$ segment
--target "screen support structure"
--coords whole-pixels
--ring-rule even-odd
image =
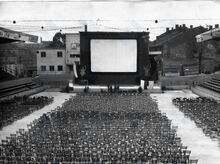
[[[94,85],[140,85],[140,80],[143,79],[145,80],[149,78],[149,71],[145,68],[149,68],[150,62],[148,54],[148,46],[149,32],[80,32],[80,61],[81,65],[80,67],[84,69],[85,73],[82,79],[88,80],[88,83]],[[117,61],[111,60],[111,52],[114,52],[115,56],[113,56],[113,60],[115,58],[119,59]],[[109,66],[104,67],[108,64]],[[125,64],[123,63],[128,62]],[[104,58],[101,57],[104,56]]]

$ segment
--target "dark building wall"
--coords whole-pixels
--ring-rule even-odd
[[[157,37],[157,38],[154,42],[153,46],[160,46],[162,47],[163,55],[163,67],[175,67],[177,68],[180,73],[181,71],[181,66],[184,65],[197,65],[199,64],[198,55],[198,45],[196,41],[195,36],[206,31],[207,31],[207,29],[200,26],[195,28],[188,28],[185,26],[179,27],[179,26],[172,30],[168,30],[163,34]]]
[[[215,72],[220,70],[220,42],[218,41],[211,40],[206,42],[202,45],[203,52],[202,50],[202,72],[207,73]]]
[[[43,47],[47,44],[35,44],[17,43],[11,43],[7,44],[4,44],[0,45],[0,66],[2,67],[9,64],[13,64],[20,67],[22,69],[18,75],[19,76],[31,76],[35,73],[37,69],[36,52],[39,47]]]

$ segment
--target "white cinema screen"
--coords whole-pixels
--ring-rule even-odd
[[[136,72],[137,70],[137,40],[133,39],[92,39],[90,43],[91,57],[91,72]]]

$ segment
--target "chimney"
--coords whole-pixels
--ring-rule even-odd
[[[173,26],[171,30],[174,30]]]
[[[167,27],[166,30],[166,32],[169,32],[169,27]]]
[[[193,25],[190,25],[190,29],[193,29]]]
[[[184,24],[181,26],[184,28],[187,26]]]
[[[213,28],[213,26],[211,24],[209,27],[209,30],[212,30]]]
[[[87,25],[84,26],[85,32],[87,32]]]
[[[215,28],[219,28],[219,24],[215,24]]]
[[[176,23],[175,28],[178,29],[179,27],[178,23],[177,25]]]

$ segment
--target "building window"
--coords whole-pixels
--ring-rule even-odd
[[[58,71],[63,71],[63,66],[62,65],[58,65],[57,68]]]
[[[70,58],[76,58],[81,56],[78,54],[70,54]]]
[[[80,62],[79,61],[75,61],[76,66],[79,66],[80,64]]]
[[[80,46],[80,44],[78,43],[71,43],[71,49],[77,50]]]
[[[62,57],[62,51],[58,51],[57,53],[57,57]]]
[[[73,65],[70,65],[69,68],[70,71],[73,71]]]
[[[75,43],[71,43],[71,48],[73,49],[77,49],[77,44]]]
[[[54,71],[54,66],[52,65],[50,65],[49,68],[50,71]]]
[[[1,32],[0,30],[0,36],[4,36],[4,32]]]
[[[46,52],[41,52],[41,57],[43,57],[41,58],[46,57]]]
[[[41,71],[46,71],[46,66],[44,65],[41,66]]]

